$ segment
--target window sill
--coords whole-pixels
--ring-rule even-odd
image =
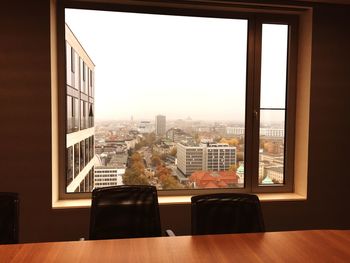
[[[301,195],[294,193],[289,193],[267,194],[257,194],[261,202],[287,201],[303,201],[307,199],[306,196]],[[91,199],[77,199],[73,200],[60,200],[52,204],[52,209],[59,209],[82,208],[87,208],[91,206]],[[169,205],[190,204],[191,202],[191,196],[163,196],[158,197],[159,205]]]

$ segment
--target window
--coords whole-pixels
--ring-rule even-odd
[[[75,53],[73,48],[71,46],[71,69],[72,73],[75,73]]]
[[[151,184],[168,194],[175,194],[180,192],[196,193],[200,190],[211,190],[249,192],[287,192],[293,190],[296,55],[297,27],[297,15],[280,15],[252,13],[214,12],[190,12],[192,16],[147,14],[65,8],[65,24],[66,47],[66,66],[73,69],[75,59],[79,60],[79,70],[73,80],[79,79],[80,87],[73,98],[69,94],[73,92],[68,82],[68,70],[66,76],[67,141],[75,141],[66,145],[68,150],[65,158],[75,175],[72,176],[67,167],[65,193],[88,192],[95,188],[96,174],[101,175],[107,168],[114,169],[105,176],[104,181],[111,181],[108,185],[129,184]],[[80,103],[80,114],[76,114],[76,106]],[[95,60],[100,71],[95,72]],[[95,91],[99,95],[95,101]],[[95,21],[89,22],[92,15]],[[80,127],[74,125],[76,120]]]

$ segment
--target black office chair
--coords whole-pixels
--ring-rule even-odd
[[[213,194],[193,196],[191,199],[191,210],[192,220],[191,218],[192,235],[214,234],[237,233],[262,232],[265,231],[259,198],[255,195],[231,193],[223,193],[221,194]]]
[[[92,193],[92,201],[90,221],[90,234],[89,238],[93,240],[100,239],[127,238],[144,237],[152,237],[161,236],[161,228],[157,192],[155,186],[146,186],[140,185],[134,186],[129,185],[125,186],[119,186],[94,189]]]
[[[0,192],[0,244],[14,244],[18,243],[18,235],[19,205],[19,198],[17,193]]]

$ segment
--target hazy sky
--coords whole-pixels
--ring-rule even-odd
[[[66,22],[78,39],[95,64],[95,119],[130,119],[132,115],[135,120],[149,119],[153,120],[155,115],[159,114],[166,115],[168,120],[190,117],[194,120],[227,120],[240,121],[244,120],[246,70],[247,20],[242,20],[155,15],[71,9],[66,9]],[[280,83],[275,81],[276,85],[272,86],[272,93],[267,86],[264,93],[268,104],[273,104],[276,96],[282,97],[279,91]],[[269,53],[275,53],[276,49],[272,49]],[[277,64],[276,71],[280,68]]]

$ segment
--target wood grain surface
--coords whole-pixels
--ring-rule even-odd
[[[36,243],[9,245],[0,245],[0,262],[58,262],[71,263],[82,262],[86,263],[93,262],[143,262],[174,262],[178,263],[193,262],[284,262],[350,262],[350,230],[312,230],[310,231],[266,232],[266,233],[188,236],[109,240]]]

